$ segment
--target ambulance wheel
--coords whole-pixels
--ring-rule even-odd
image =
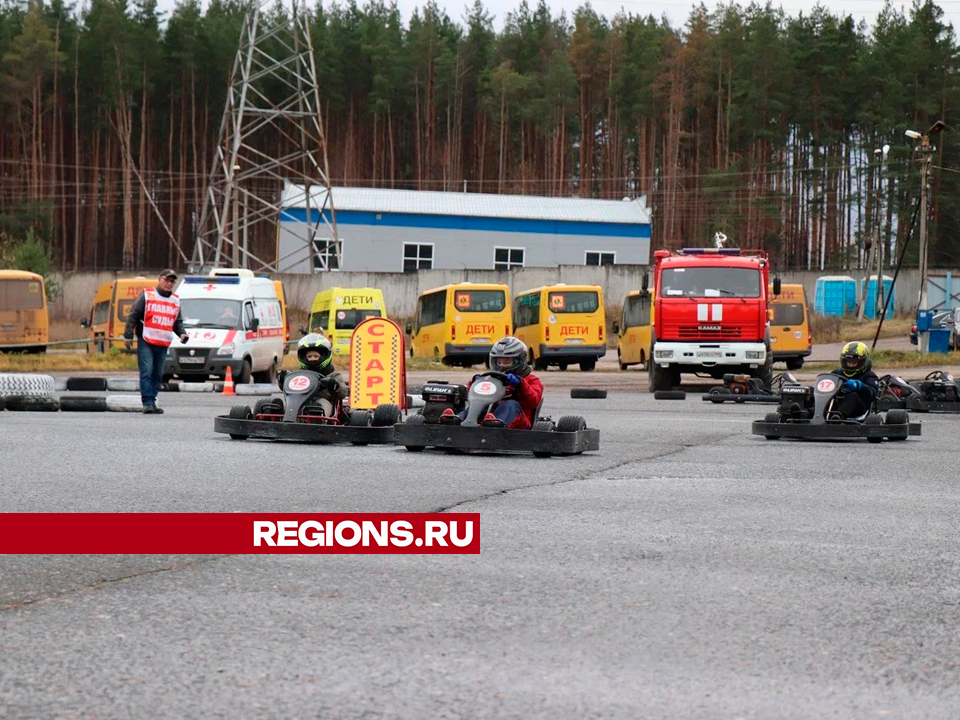
[[[251,363],[248,359],[244,359],[240,369],[234,379],[236,384],[250,384],[252,372],[251,367]]]
[[[253,378],[255,382],[274,385],[277,383],[277,375],[279,362],[275,360],[274,361],[267,370],[253,373]]]
[[[235,405],[230,410],[228,416],[230,419],[243,420],[248,420],[252,419],[252,411],[248,405]],[[249,436],[240,434],[235,434],[231,433],[230,436],[232,440],[246,440]]]
[[[781,422],[781,416],[779,412],[773,412],[767,413],[764,417],[764,423],[771,424],[776,424]],[[766,435],[764,439],[771,440],[777,440],[780,438],[778,436]]]
[[[423,415],[419,413],[407,417],[404,424],[415,425],[422,425],[425,423],[425,419]],[[405,449],[410,452],[421,452],[425,450],[425,446],[419,445],[406,445]]]
[[[401,421],[401,411],[398,405],[392,404],[382,404],[377,406],[374,412],[372,423],[374,427],[386,427],[395,425]]]
[[[354,427],[368,427],[371,423],[371,413],[366,410],[354,410],[349,413],[349,426]]]
[[[882,424],[882,417],[876,413],[871,413],[865,418],[864,423],[867,426],[876,426]],[[869,437],[868,442],[872,444],[878,444],[882,442],[883,438],[881,437]]]
[[[788,358],[785,363],[787,369],[792,371],[801,369],[804,363],[804,359],[802,358]]]
[[[589,359],[591,360],[581,361],[579,364],[580,370],[583,372],[587,372],[594,371],[597,363],[596,359]]]

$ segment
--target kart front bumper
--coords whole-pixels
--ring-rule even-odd
[[[814,424],[808,422],[770,423],[758,420],[753,422],[751,429],[752,434],[766,437],[820,439],[869,438],[905,439],[909,436],[919,436],[921,432],[921,423],[913,423],[894,425],[883,424],[875,425],[868,425],[856,423],[841,423],[837,422]]]
[[[339,425],[324,425],[294,422],[232,419],[226,416],[217,416],[214,422],[214,431],[244,439],[249,438],[277,440],[287,440],[315,443],[393,444],[394,440],[394,426],[366,427]]]
[[[428,447],[495,452],[532,452],[556,455],[570,455],[599,450],[599,430],[590,428],[574,432],[541,431],[483,427],[465,427],[461,425],[426,424],[403,424],[394,425],[394,444],[410,447]]]
[[[780,404],[781,400],[780,395],[743,394],[725,393],[706,393],[702,395],[702,400],[719,404],[727,402],[744,403]]]

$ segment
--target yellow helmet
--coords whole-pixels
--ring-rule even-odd
[[[841,371],[845,377],[850,378],[860,375],[871,369],[871,363],[868,348],[865,343],[858,341],[852,341],[845,344],[841,351]]]

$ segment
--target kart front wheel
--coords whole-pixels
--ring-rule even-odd
[[[873,426],[882,425],[883,419],[878,413],[871,413],[864,419],[864,424],[868,426]],[[882,442],[883,438],[881,437],[868,437],[868,442],[872,444],[878,444]]]
[[[423,415],[418,413],[407,417],[404,424],[411,425],[421,425],[425,424],[425,419]],[[417,445],[405,445],[405,449],[409,452],[421,452],[425,450],[425,446]]]
[[[365,410],[354,410],[349,413],[348,423],[352,427],[368,427],[371,423],[371,415],[369,411]]]
[[[252,419],[252,411],[248,405],[235,405],[229,411],[228,416],[230,419],[241,420],[248,420]],[[246,440],[249,436],[241,434],[235,434],[231,433],[230,436],[232,440]]]
[[[909,425],[909,415],[907,411],[902,409],[895,409],[887,412],[885,419],[885,424],[890,425]],[[888,437],[888,440],[893,441],[905,441],[908,437]]]
[[[764,423],[769,424],[777,424],[781,422],[781,416],[779,412],[773,412],[767,413],[764,417]],[[765,439],[770,440],[778,440],[780,437],[773,435],[764,435]]]
[[[386,427],[395,425],[401,421],[401,411],[398,405],[392,404],[382,404],[377,406],[374,412],[372,421],[373,427]]]

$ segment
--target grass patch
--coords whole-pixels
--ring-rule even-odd
[[[100,372],[137,371],[137,355],[125,355],[114,349],[109,352],[102,354],[83,354],[75,353],[53,354],[0,354],[0,372]]]
[[[852,318],[842,318],[838,316],[824,316],[813,314],[810,317],[814,343],[819,344],[846,342],[857,340],[870,343],[875,335],[879,322],[878,320],[858,322]],[[908,337],[913,323],[912,318],[889,318],[884,321],[879,338]]]
[[[876,350],[871,353],[873,369],[878,375],[884,375],[888,369],[919,367],[937,367],[960,366],[960,352],[922,354],[916,351]],[[804,370],[831,370],[838,366],[838,362],[832,362],[826,363],[804,363]]]

